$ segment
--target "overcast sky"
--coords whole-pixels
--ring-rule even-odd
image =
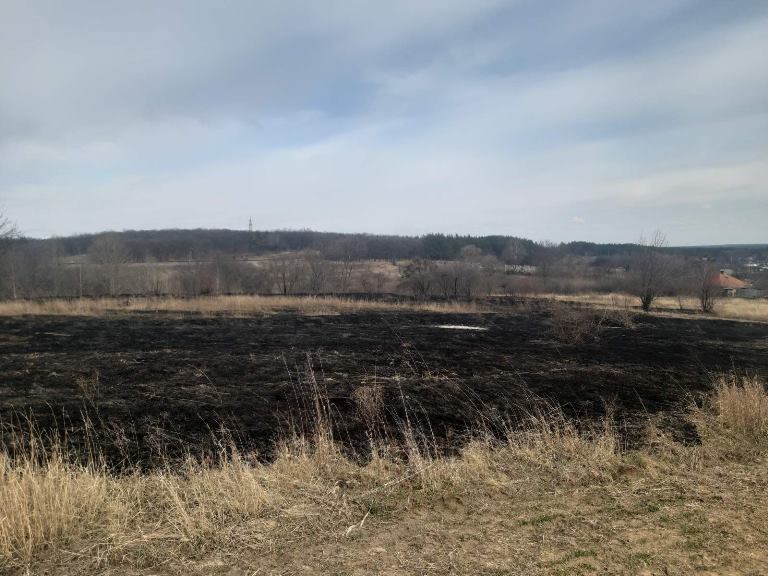
[[[418,234],[432,232],[517,235],[540,240],[633,241],[659,227],[673,244],[768,242],[768,1],[580,0],[571,2],[470,0],[304,1],[57,1],[1,0],[0,5],[0,203],[27,235],[46,236],[105,230],[198,227],[247,228],[249,216],[257,229],[308,228],[319,230]]]

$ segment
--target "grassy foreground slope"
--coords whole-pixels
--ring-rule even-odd
[[[96,465],[80,467],[69,464],[63,454],[32,452],[23,457],[0,456],[0,571],[12,574],[534,574],[765,574],[768,570],[768,395],[762,382],[747,379],[723,378],[709,405],[690,410],[701,442],[688,447],[675,443],[649,425],[647,447],[638,451],[622,451],[611,427],[579,431],[555,412],[534,416],[526,429],[511,432],[505,442],[477,439],[454,458],[433,458],[426,438],[405,427],[398,445],[376,446],[368,463],[351,462],[337,450],[319,399],[315,436],[285,442],[275,463],[261,464],[232,452],[204,463],[190,462],[186,467],[115,475]]]

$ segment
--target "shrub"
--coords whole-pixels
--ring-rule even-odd
[[[567,344],[577,344],[597,336],[601,327],[599,317],[592,310],[581,308],[558,302],[553,302],[550,308],[551,328],[551,334],[557,341]]]

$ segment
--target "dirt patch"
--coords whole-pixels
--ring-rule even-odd
[[[588,419],[599,418],[612,406],[630,442],[647,417],[658,414],[671,426],[678,424],[677,411],[709,388],[712,373],[736,368],[768,378],[768,360],[765,355],[768,325],[644,316],[631,328],[616,327],[590,339],[568,346],[554,339],[546,310],[504,314],[362,313],[331,316],[307,316],[289,313],[252,317],[175,317],[148,314],[113,317],[30,317],[0,318],[0,417],[6,423],[18,422],[19,414],[30,415],[44,431],[70,428],[69,441],[84,443],[83,414],[92,419],[92,431],[108,447],[112,461],[149,460],[162,451],[174,454],[216,448],[214,439],[223,425],[234,432],[231,441],[269,457],[276,437],[291,425],[301,427],[308,410],[306,368],[311,362],[318,387],[328,397],[340,440],[353,448],[365,445],[368,426],[354,394],[359,387],[376,385],[383,395],[385,428],[394,428],[407,417],[447,447],[457,444],[466,429],[521,418],[538,397],[561,404],[569,415]],[[445,325],[477,326],[486,330],[453,330],[434,328]]]

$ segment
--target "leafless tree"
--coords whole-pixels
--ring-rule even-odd
[[[663,291],[669,280],[670,260],[661,250],[667,245],[666,236],[657,229],[649,239],[641,238],[640,243],[640,248],[634,256],[632,262],[632,273],[630,279],[630,288],[635,295],[640,298],[641,306],[644,311],[649,311],[654,301]]]
[[[473,298],[479,290],[482,278],[481,274],[482,268],[478,262],[466,261],[450,261],[434,268],[431,275],[433,289],[444,298],[456,298],[460,297]]]
[[[8,295],[14,299],[21,297],[26,298],[67,296],[72,295],[74,290],[72,270],[62,267],[56,243],[23,242],[11,247],[6,256],[5,268],[9,276]]]
[[[171,293],[170,282],[173,274],[169,272],[163,273],[163,269],[150,257],[139,270],[136,275],[136,281],[140,287],[138,293],[144,294],[159,295]]]
[[[381,288],[385,279],[383,274],[376,272],[369,266],[365,266],[361,271],[359,278],[359,288],[365,293],[369,293],[382,292]]]
[[[434,280],[437,293],[446,298],[454,297],[458,291],[458,277],[455,273],[455,263],[449,263],[439,267],[434,274]]]
[[[544,240],[534,244],[531,256],[536,269],[536,274],[545,280],[549,278],[553,267],[559,255],[559,244],[548,240]]]
[[[305,260],[300,254],[287,252],[276,256],[271,259],[269,263],[269,269],[273,283],[281,294],[285,295],[294,294],[304,274]]]
[[[718,268],[712,262],[702,262],[698,268],[696,278],[697,282],[698,298],[701,311],[706,313],[710,313],[714,311],[716,303],[721,291],[719,283],[717,281],[719,274]]]
[[[115,234],[104,234],[97,238],[91,246],[88,253],[89,259],[99,270],[109,295],[115,296],[120,291],[120,273],[123,265],[127,263],[130,258],[130,254],[122,240]]]
[[[480,263],[480,270],[482,289],[486,296],[490,296],[496,288],[497,282],[497,273],[499,266],[499,261],[494,255],[486,255],[481,258]]]
[[[460,252],[460,259],[465,262],[478,262],[483,258],[483,253],[481,249],[475,245],[471,244],[463,247]]]
[[[15,300],[17,293],[15,266],[13,255],[10,252],[11,240],[16,237],[18,233],[16,227],[13,222],[8,219],[4,212],[0,208],[0,264],[3,264],[3,275],[8,275],[11,295]]]
[[[18,235],[18,231],[14,223],[9,219],[7,217],[4,212],[0,208],[0,242],[4,243]]]
[[[516,239],[512,239],[507,244],[502,254],[502,259],[504,263],[513,267],[513,270],[518,270],[522,265],[528,255],[528,249],[523,241]]]
[[[424,298],[431,295],[434,281],[435,264],[427,260],[414,260],[404,269],[403,273],[404,283],[411,292],[418,298]]]
[[[176,286],[174,293],[184,296],[195,296],[212,294],[215,289],[215,268],[208,263],[202,262],[189,262],[179,267],[174,273],[174,279]]]
[[[684,311],[687,305],[687,298],[698,296],[699,286],[699,270],[698,265],[681,256],[667,255],[667,261],[668,265],[667,272],[668,277],[664,287],[665,291],[676,298],[679,310]],[[629,282],[633,281],[633,277],[630,273]],[[632,267],[630,264],[629,268],[631,271]]]
[[[340,292],[346,292],[350,290],[351,281],[354,273],[358,268],[361,260],[367,256],[368,252],[368,247],[366,242],[360,238],[341,238],[329,246],[326,253],[329,258],[337,262],[335,267],[336,275],[336,284]]]
[[[475,297],[480,292],[482,283],[481,268],[476,264],[463,262],[458,264],[458,291],[456,295],[471,299]]]
[[[304,256],[307,267],[307,287],[309,292],[315,294],[325,293],[331,272],[331,268],[328,261],[323,258],[322,254],[318,251],[308,251]]]

